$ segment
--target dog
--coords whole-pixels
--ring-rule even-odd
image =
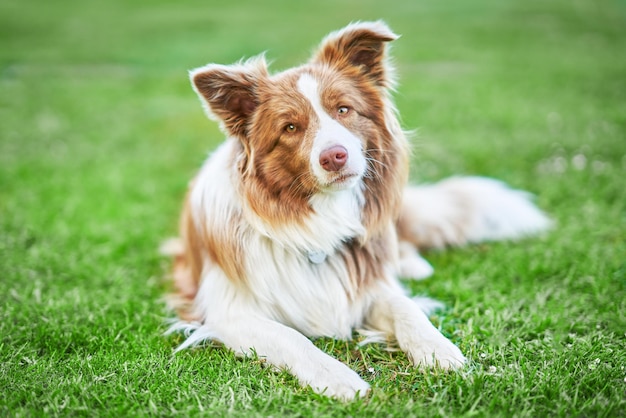
[[[355,330],[364,329],[397,344],[416,367],[461,368],[467,360],[457,346],[440,333],[427,318],[426,307],[407,296],[398,278],[425,278],[433,271],[419,250],[496,239],[514,239],[545,230],[551,223],[524,192],[514,190],[495,180],[477,177],[456,177],[428,186],[408,186],[410,146],[399,122],[391,94],[395,86],[393,69],[387,58],[388,43],[398,38],[383,21],[354,23],[326,37],[308,64],[270,75],[263,55],[232,65],[209,64],[190,72],[191,82],[209,117],[219,122],[227,140],[212,153],[190,185],[182,213],[180,239],[169,242],[166,252],[174,255],[173,278],[178,319],[169,331],[186,331],[188,337],[178,350],[209,340],[217,341],[241,355],[257,355],[272,366],[290,371],[301,384],[327,396],[348,400],[367,395],[370,386],[355,371],[317,348],[309,338],[324,337],[351,339]]]

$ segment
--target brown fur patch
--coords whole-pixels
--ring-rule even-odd
[[[385,54],[385,43],[395,40],[397,36],[387,30],[383,31],[375,28],[349,27],[344,30],[330,35],[325,39],[314,58],[314,62],[321,62],[343,68],[351,67],[356,68],[364,75],[381,87],[389,87],[389,78],[384,64]]]
[[[310,118],[311,111],[309,103],[297,92],[296,86],[298,73],[291,72],[268,79],[259,84],[257,95],[261,103],[254,115],[247,140],[250,151],[248,165],[242,173],[242,191],[253,211],[267,223],[277,225],[288,223],[298,223],[310,212],[309,199],[318,189],[316,182],[309,170],[309,159],[312,143],[311,132],[315,131],[316,121]],[[294,125],[295,132],[286,131],[286,125]]]
[[[192,82],[196,90],[206,101],[215,115],[220,118],[225,129],[237,137],[242,138],[246,136],[250,118],[259,103],[255,91],[258,81],[268,76],[265,61],[261,58],[256,61],[252,60],[243,65],[235,66],[222,66],[218,65],[208,66],[193,74]]]
[[[392,33],[374,25],[370,28],[350,28],[328,37],[309,64],[274,76],[269,76],[263,58],[232,66],[210,65],[199,70],[192,76],[194,85],[228,133],[238,138],[241,146],[233,158],[233,164],[238,164],[237,192],[255,214],[271,225],[301,224],[312,211],[308,200],[321,188],[311,172],[310,155],[318,124],[310,104],[297,88],[298,79],[304,73],[311,73],[318,82],[322,94],[320,100],[328,114],[360,138],[367,163],[364,184],[365,205],[362,212],[362,220],[367,230],[367,236],[347,242],[340,251],[357,288],[367,284],[369,280],[386,276],[384,270],[397,256],[395,232],[390,228],[398,216],[403,188],[408,178],[408,145],[397,121],[387,90],[392,83],[385,62],[385,44],[397,37]],[[192,219],[188,196],[181,223],[181,232],[186,250],[175,262],[175,282],[179,295],[186,300],[192,300],[197,291],[204,263],[215,263],[235,283],[246,279],[243,263],[245,253],[239,241],[239,228],[245,221],[241,214],[235,213],[221,226],[208,219]],[[342,106],[348,106],[352,111],[341,118],[335,111]]]
[[[245,280],[244,265],[243,266],[244,255],[238,235],[238,229],[243,221],[240,214],[234,214],[230,222],[219,224],[205,218],[191,207],[190,192],[187,192],[180,223],[180,232],[183,244],[183,253],[175,255],[173,270],[175,292],[170,299],[170,302],[177,311],[180,317],[188,320],[196,319],[193,310],[193,302],[198,290],[203,270],[207,268],[207,263],[213,263],[221,268],[226,275],[236,283]]]
[[[358,113],[371,123],[364,125],[366,131],[361,133],[366,142],[365,150],[368,161],[368,170],[365,180],[365,197],[366,203],[363,213],[364,224],[371,235],[376,236],[383,233],[389,221],[397,218],[401,203],[403,188],[408,179],[408,145],[395,116],[387,91],[392,83],[386,63],[386,43],[397,38],[395,34],[380,28],[347,27],[347,29],[331,35],[324,40],[312,63],[339,70],[341,83],[353,84],[358,94],[349,95]],[[348,126],[351,130],[359,132],[356,126]],[[344,85],[341,91],[349,91]]]
[[[384,269],[390,265],[397,257],[397,241],[392,229],[388,229],[388,233],[384,233],[363,243],[356,240],[352,240],[344,245],[341,251],[342,256],[352,281],[352,288],[361,291],[367,288],[373,280],[378,280],[387,276]],[[348,295],[354,297],[358,295]]]

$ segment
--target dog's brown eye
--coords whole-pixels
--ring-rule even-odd
[[[284,129],[286,133],[294,133],[297,131],[297,127],[293,124],[289,123],[291,124],[287,124]]]
[[[346,106],[340,106],[337,110],[338,115],[342,116],[348,114],[350,109]]]

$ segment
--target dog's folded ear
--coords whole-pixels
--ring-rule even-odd
[[[386,24],[381,21],[375,22],[363,22],[353,23],[338,31],[330,34],[323,40],[319,49],[313,58],[312,62],[324,63],[339,68],[347,66],[358,67],[363,73],[377,84],[384,87],[388,87],[393,83],[390,66],[385,61],[385,44],[398,38],[389,28]]]
[[[250,116],[254,111],[258,104],[256,92],[259,81],[268,75],[266,62],[263,55],[238,64],[228,66],[212,64],[192,70],[189,75],[194,89],[202,100],[209,117],[218,119],[229,134],[242,138],[245,137]]]

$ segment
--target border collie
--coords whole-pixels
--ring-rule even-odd
[[[398,344],[416,367],[461,368],[466,360],[460,350],[431,324],[422,305],[406,295],[397,278],[424,278],[433,271],[417,250],[486,240],[516,238],[547,229],[551,221],[531,203],[528,195],[489,178],[457,177],[429,186],[408,186],[409,147],[390,94],[394,86],[393,70],[386,57],[387,44],[398,37],[381,21],[354,23],[327,36],[308,64],[271,75],[262,55],[233,65],[210,64],[190,72],[191,82],[210,118],[218,120],[227,139],[207,160],[190,185],[181,220],[181,238],[170,242],[166,251],[174,256],[175,307],[179,318],[171,330],[184,330],[189,335],[179,350],[206,340],[218,341],[242,356],[254,353],[275,367],[289,370],[301,384],[326,395],[346,400],[366,395],[370,387],[355,371],[317,348],[309,337],[352,338],[354,330],[366,330]]]

